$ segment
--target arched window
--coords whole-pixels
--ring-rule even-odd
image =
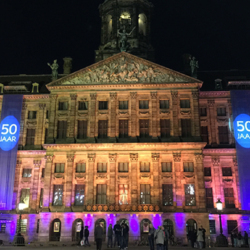
[[[163,224],[164,228],[168,230],[170,236],[172,236],[174,233],[173,222],[169,219],[165,219],[167,220],[164,220]]]

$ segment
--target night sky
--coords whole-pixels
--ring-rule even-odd
[[[101,23],[97,6],[105,0],[64,0],[60,1],[52,0],[1,0],[0,5],[1,16],[0,21],[0,75],[15,74],[49,74],[51,71],[46,62],[51,62],[57,58],[60,66],[59,73],[63,72],[63,57],[68,56],[73,57],[73,71],[83,68],[94,63],[94,50],[98,48],[100,41],[100,31]],[[193,54],[199,61],[200,70],[246,69],[250,69],[250,0],[151,0],[155,7],[152,25],[152,43],[156,51],[156,62],[177,71],[183,71],[182,54],[187,53]]]

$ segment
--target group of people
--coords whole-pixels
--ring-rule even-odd
[[[206,231],[202,226],[197,230],[199,231],[195,230],[190,230],[187,235],[188,242],[189,242],[192,248],[196,247],[195,246],[195,244],[197,244],[197,248],[201,249],[206,247],[205,236]]]
[[[241,232],[232,231],[231,234],[231,239],[232,247],[241,247],[243,245],[248,246],[248,235],[246,231],[244,231],[244,236],[242,236]]]
[[[150,224],[149,227],[148,239],[150,248],[150,250],[154,250],[154,247],[156,243],[157,249],[158,250],[168,250],[168,246],[169,234],[168,230],[162,226],[159,226],[157,230],[156,231],[152,224]]]

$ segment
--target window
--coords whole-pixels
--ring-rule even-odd
[[[64,173],[65,164],[63,163],[56,163],[55,166],[55,173]]]
[[[99,101],[99,110],[107,110],[108,108],[108,101]]]
[[[150,172],[150,162],[141,162],[140,165],[140,172]]]
[[[119,190],[119,205],[129,204],[128,203],[128,185],[121,184],[118,186]]]
[[[237,220],[227,220],[227,224],[228,234],[232,234],[231,233],[233,230],[234,232],[238,233],[238,225]]]
[[[149,107],[149,101],[147,100],[140,100],[139,103],[139,109],[148,109]]]
[[[98,138],[107,138],[108,122],[107,120],[99,120],[98,125]]]
[[[96,198],[97,196],[96,200],[97,198],[96,203],[99,204],[106,204],[107,202],[107,185],[105,184],[98,184],[97,187],[97,194]]]
[[[23,169],[23,172],[22,177],[24,178],[28,178],[32,176],[32,169]]]
[[[21,233],[25,233],[27,230],[27,219],[21,219],[21,222],[18,218],[17,223],[16,231],[18,231],[20,227],[20,222],[21,224]]]
[[[37,111],[28,111],[28,119],[36,119]]]
[[[206,126],[201,126],[201,137],[203,142],[207,142],[208,143],[209,142],[208,137],[208,127]]]
[[[85,190],[85,185],[75,185],[75,206],[80,206],[84,204]]]
[[[159,103],[160,109],[169,109],[169,100],[160,100]]]
[[[37,220],[37,225],[36,232],[38,235],[39,231],[40,219]]]
[[[127,110],[128,108],[128,101],[119,101],[119,109],[123,110]]]
[[[185,190],[185,205],[188,206],[194,206],[196,205],[195,190],[194,184],[186,184],[185,186],[184,184]]]
[[[86,163],[76,163],[76,173],[85,173],[86,171]]]
[[[128,120],[119,120],[119,137],[122,138],[127,138],[128,136]]]
[[[172,206],[173,204],[173,185],[171,184],[163,184],[162,187],[162,202],[163,206]]]
[[[209,222],[210,234],[216,234],[216,231],[215,220],[209,220]]]
[[[191,119],[181,119],[181,125],[182,133],[182,137],[190,137],[191,135]]]
[[[5,233],[6,229],[6,223],[0,223],[0,233]]]
[[[205,167],[204,170],[204,176],[211,176],[211,167]]]
[[[80,139],[86,139],[87,137],[87,121],[79,120],[78,121],[78,133],[77,138]]]
[[[57,132],[58,139],[66,139],[67,135],[67,121],[58,121],[58,125]]]
[[[180,102],[180,107],[183,108],[190,108],[190,100],[188,99],[181,99]]]
[[[200,108],[200,116],[207,116],[207,109],[205,108]]]
[[[219,140],[220,144],[228,144],[229,142],[228,131],[228,127],[226,126],[220,126],[218,127],[219,135]]]
[[[139,119],[140,129],[140,137],[144,137],[144,138],[149,136],[149,120],[147,119],[141,119],[140,121]]]
[[[78,110],[88,110],[88,102],[86,101],[79,101],[78,104]]]
[[[97,163],[97,172],[99,173],[103,173],[101,172],[106,173],[107,171],[107,163]]]
[[[234,197],[234,193],[233,188],[224,188],[224,193],[225,203],[225,207],[228,208],[235,208]]]
[[[184,172],[194,172],[194,166],[193,162],[184,162],[183,165]]]
[[[160,121],[160,125],[161,137],[170,137],[170,119],[161,119]]]
[[[150,192],[151,194],[150,189],[150,185],[148,184],[141,184],[140,187],[140,204],[149,204],[151,203]]]
[[[49,110],[47,110],[46,113],[46,119],[49,119]]]
[[[53,206],[62,206],[63,204],[63,185],[54,185],[53,200]]]
[[[213,193],[212,188],[207,188],[205,189],[206,193],[206,207],[209,208],[214,208],[213,199]]]
[[[217,116],[226,116],[226,108],[224,107],[222,108],[217,108]]]
[[[40,191],[40,196],[39,207],[42,208],[43,206],[43,198],[44,190],[42,187]]]
[[[20,203],[24,203],[28,209],[29,205],[30,191],[30,189],[28,188],[24,189],[21,189]]]
[[[46,142],[46,140],[48,136],[48,128],[45,128],[44,141],[45,144]]]
[[[41,177],[42,178],[46,177],[45,176],[45,168],[42,168]]]
[[[126,161],[125,163],[119,162],[118,165],[118,171],[121,172],[128,172],[128,164]]]
[[[34,145],[35,139],[35,129],[27,129],[26,140],[26,145],[30,146]]]
[[[223,167],[222,170],[222,175],[225,176],[232,176],[232,171],[231,167]]]
[[[59,102],[58,109],[59,110],[68,110],[68,102]]]
[[[172,172],[172,162],[163,162],[161,163],[162,171],[163,172]]]

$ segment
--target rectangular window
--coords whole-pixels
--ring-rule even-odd
[[[42,208],[43,206],[43,198],[44,190],[42,187],[40,191],[40,196],[39,207]]]
[[[206,126],[201,126],[201,137],[203,142],[207,142],[207,144],[209,140],[208,137],[208,127]]]
[[[28,119],[36,119],[37,111],[28,111]]]
[[[217,116],[226,116],[226,108],[224,107],[222,108],[217,108]]]
[[[188,99],[181,99],[180,102],[180,107],[183,108],[190,108],[190,100]]]
[[[87,137],[87,121],[82,120],[78,120],[78,133],[77,138],[80,139],[86,139]]]
[[[65,168],[65,164],[63,163],[55,163],[55,173],[64,173]]]
[[[228,128],[227,126],[219,126],[218,128],[219,136],[219,140],[220,144],[227,144],[229,143]]]
[[[62,206],[63,204],[63,185],[54,185],[53,198],[53,206]]]
[[[26,145],[30,145],[28,146],[34,145],[35,139],[35,129],[27,129],[26,140]]]
[[[150,162],[141,162],[140,165],[140,172],[150,172]]]
[[[118,171],[121,172],[128,172],[128,163],[126,162],[119,162],[118,165]]]
[[[45,176],[45,168],[42,168],[41,177],[42,178],[46,177]]]
[[[119,101],[119,109],[123,110],[127,110],[128,108],[128,101]]]
[[[227,224],[228,234],[230,235],[233,230],[235,232],[238,233],[238,225],[237,220],[227,220]]]
[[[234,196],[234,192],[233,188],[224,188],[224,193],[225,203],[225,207],[228,208],[235,208]]]
[[[49,110],[47,110],[46,113],[46,119],[49,119]]]
[[[18,218],[17,223],[16,231],[18,231],[20,227],[20,222],[21,224],[21,233],[26,233],[27,229],[27,219],[21,219],[21,222]]]
[[[162,202],[163,206],[173,206],[173,185],[171,184],[163,184],[162,187]]]
[[[58,139],[66,139],[67,135],[67,121],[58,121],[57,134]]]
[[[20,203],[24,203],[26,206],[27,209],[29,206],[30,190],[31,189],[27,188],[25,189],[21,189]]]
[[[76,173],[85,173],[86,171],[86,163],[76,163]]]
[[[107,202],[107,185],[105,184],[98,184],[97,187],[96,203],[99,204],[106,204]]]
[[[108,121],[106,120],[99,120],[98,123],[98,138],[107,138],[108,130]]]
[[[6,229],[6,223],[0,223],[0,233],[5,233]]]
[[[119,137],[122,138],[127,138],[128,136],[128,120],[119,120]]]
[[[107,110],[108,108],[108,101],[99,101],[99,110]]]
[[[195,190],[194,184],[186,184],[185,186],[184,184],[185,190],[185,205],[188,206],[194,206],[196,205]]]
[[[147,100],[140,100],[139,103],[139,109],[148,109],[149,107],[149,101]]]
[[[68,102],[59,102],[58,109],[59,110],[68,110]]]
[[[163,172],[172,172],[172,162],[163,162],[161,163],[162,171]]]
[[[97,172],[100,173],[106,173],[107,171],[107,163],[97,163]]]
[[[85,185],[75,185],[75,206],[79,206],[84,205],[85,189]]]
[[[169,100],[160,100],[159,103],[160,109],[169,109]]]
[[[150,204],[151,202],[151,189],[150,184],[141,184],[140,187],[140,204]]]
[[[183,171],[186,172],[194,172],[194,166],[193,162],[184,162],[183,165]]]
[[[207,116],[207,109],[205,108],[200,108],[200,116]]]
[[[123,184],[119,184],[118,188],[119,190],[119,205],[121,205],[128,204],[128,185]]]
[[[181,119],[181,125],[182,133],[182,137],[191,137],[191,119]]]
[[[208,188],[204,189],[206,190],[206,207],[209,208],[214,208],[213,199],[213,193],[212,188]]]
[[[222,170],[222,175],[225,176],[232,176],[232,168],[230,167],[223,167]]]
[[[209,220],[209,222],[210,234],[216,234],[216,231],[215,220]]]
[[[211,167],[205,167],[204,170],[204,176],[210,177],[211,175]]]
[[[145,137],[143,138],[149,137],[149,120],[147,119],[141,119],[139,120],[140,128],[140,137]]]
[[[160,125],[161,137],[170,137],[170,119],[161,119],[160,121]]]
[[[48,136],[48,128],[45,128],[44,141],[45,144]]]
[[[79,101],[78,104],[78,110],[88,110],[88,102],[86,101]]]
[[[23,169],[23,172],[22,177],[24,178],[28,178],[32,176],[32,169]]]

